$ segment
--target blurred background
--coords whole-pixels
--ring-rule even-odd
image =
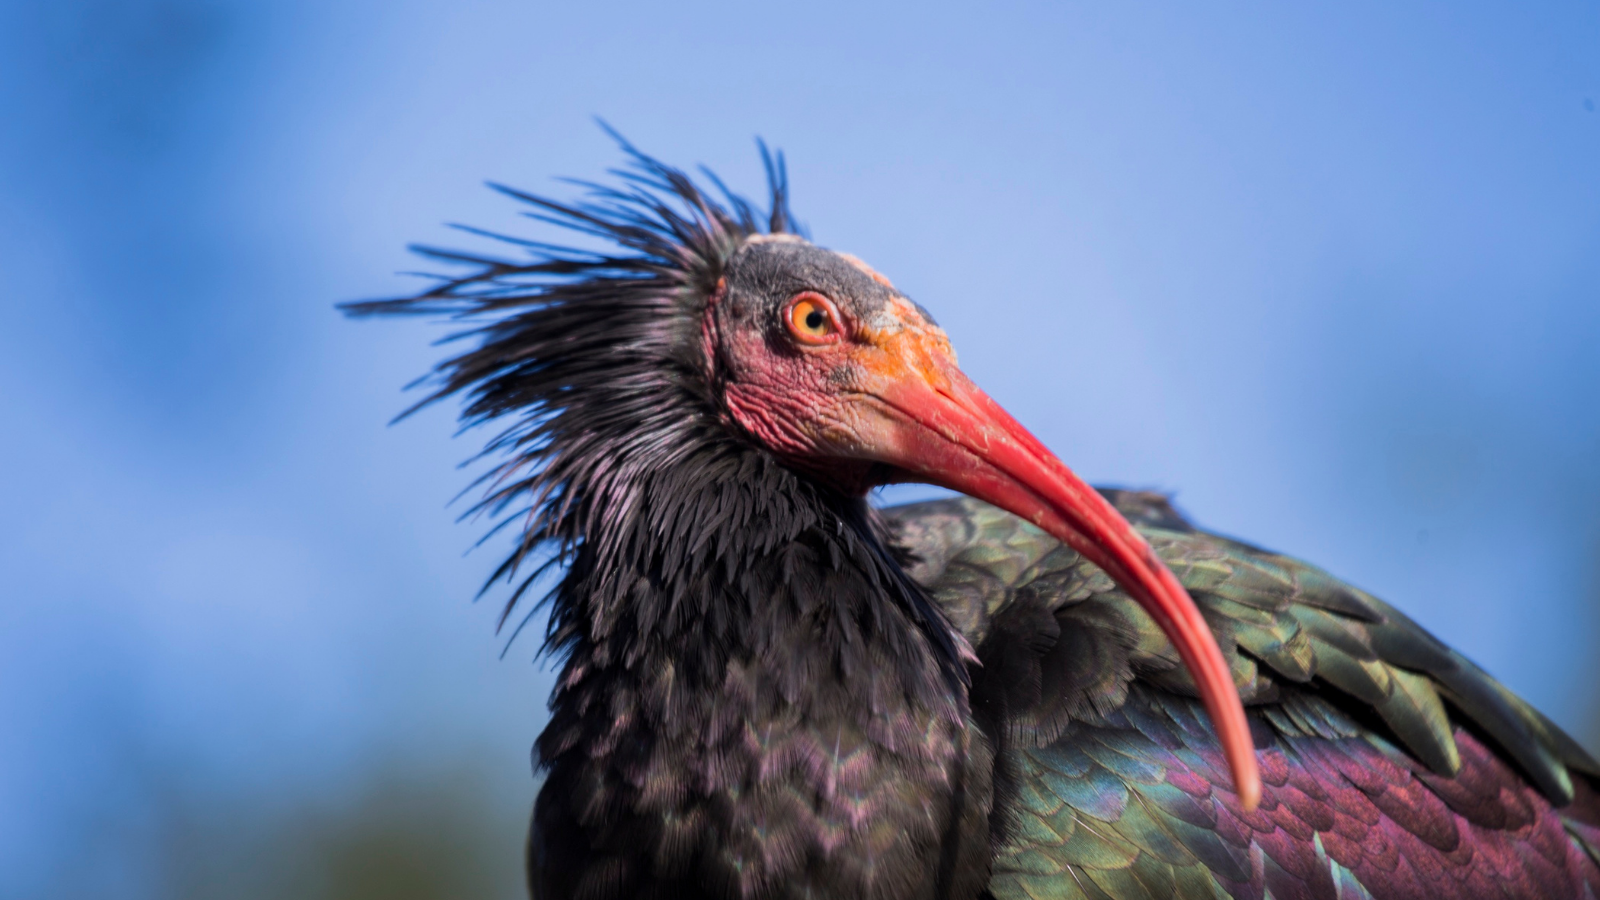
[[[601,114],[646,150],[680,165],[710,164],[735,186],[760,193],[756,134],[788,151],[797,211],[821,243],[862,255],[941,318],[974,378],[1092,481],[1167,490],[1203,524],[1310,559],[1401,606],[1598,750],[1600,743],[1600,2],[1238,5],[1197,10],[1173,4],[670,4],[253,0],[0,0],[0,898],[510,898],[519,896],[523,827],[536,785],[528,760],[551,681],[531,639],[510,646],[493,632],[500,595],[470,602],[504,545],[466,554],[483,524],[453,524],[479,433],[456,439],[450,405],[387,428],[407,382],[440,357],[438,325],[343,320],[332,304],[414,290],[408,241],[474,246],[445,221],[542,234],[482,180],[570,195],[552,176],[598,177],[620,154],[590,121]]]

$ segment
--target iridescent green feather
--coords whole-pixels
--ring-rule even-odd
[[[1097,568],[1032,525],[974,499],[962,498],[885,510],[916,558],[911,570],[980,650],[993,629],[1004,629],[1007,617],[1035,607],[1055,617],[1065,640],[1078,641],[1073,658],[1101,648],[1127,670],[1071,684],[1087,694],[1079,703],[1042,691],[1033,708],[1010,711],[1019,789],[1011,843],[998,855],[991,891],[996,898],[1140,898],[1228,896],[1222,877],[1240,883],[1273,861],[1217,832],[1213,799],[1198,800],[1167,780],[1169,770],[1208,766],[1180,737],[1208,727],[1197,710],[1161,698],[1161,691],[1193,698],[1194,686],[1165,636],[1148,615]],[[1600,766],[1560,729],[1394,608],[1304,562],[1191,528],[1157,495],[1108,491],[1107,496],[1133,521],[1191,594],[1217,635],[1242,697],[1279,734],[1332,740],[1363,736],[1397,757],[1405,752],[1438,775],[1453,776],[1461,766],[1451,711],[1491,737],[1555,805],[1571,801],[1573,788],[1568,769],[1595,774]],[[1367,896],[1352,874],[1324,854],[1319,836],[1314,844],[1320,875],[1339,896]],[[1298,686],[1326,687],[1388,728],[1372,734],[1327,700]]]

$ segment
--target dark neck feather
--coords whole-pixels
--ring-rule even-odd
[[[722,897],[879,896],[890,898],[973,895],[987,872],[990,752],[970,731],[961,639],[893,558],[865,501],[826,490],[783,467],[769,455],[731,440],[698,446],[673,467],[641,472],[626,503],[626,521],[581,545],[553,599],[551,645],[567,656],[536,753],[548,776],[537,803],[529,857],[534,896],[575,896],[603,877],[602,897]]]
[[[843,496],[793,473],[764,452],[731,438],[703,441],[670,466],[639,472],[630,484],[607,500],[616,510],[594,510],[609,526],[583,542],[553,597],[548,649],[570,658],[553,704],[559,712],[570,689],[602,670],[649,680],[668,664],[688,699],[723,690],[730,665],[763,668],[762,676],[780,679],[774,688],[793,700],[823,674],[894,688],[905,702],[960,720],[965,714],[964,643],[917,584],[911,581],[889,550],[874,513],[862,499]],[[556,752],[566,741],[558,737],[546,750]]]

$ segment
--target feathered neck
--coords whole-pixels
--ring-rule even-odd
[[[781,675],[825,665],[842,678],[895,676],[907,701],[964,716],[966,672],[961,655],[964,642],[894,556],[878,518],[863,499],[841,495],[795,474],[768,454],[734,440],[701,441],[670,466],[636,472],[616,500],[622,508],[601,517],[612,525],[603,533],[586,537],[551,599],[550,648],[574,661],[566,677],[581,677],[595,667],[641,668],[646,678],[666,659],[695,691],[717,691],[731,661],[768,663]]]

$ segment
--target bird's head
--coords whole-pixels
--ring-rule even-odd
[[[780,177],[773,178],[773,210],[763,230],[746,202],[730,195],[728,207],[711,200],[683,174],[635,153],[634,190],[596,188],[600,203],[570,206],[511,192],[543,208],[545,217],[614,240],[636,254],[611,256],[533,246],[543,260],[524,265],[446,254],[447,259],[479,263],[481,270],[414,299],[357,305],[356,312],[441,312],[488,317],[476,348],[443,364],[437,397],[467,391],[469,422],[517,414],[521,417],[490,449],[514,449],[486,503],[503,507],[516,496],[530,497],[534,517],[524,541],[582,542],[604,527],[594,497],[620,493],[620,482],[675,458],[711,430],[763,448],[784,465],[836,491],[859,496],[877,485],[916,481],[947,487],[1010,511],[1063,541],[1107,572],[1165,631],[1190,671],[1214,722],[1242,801],[1253,808],[1260,790],[1251,737],[1231,674],[1205,621],[1186,591],[1127,520],[961,372],[948,336],[923,309],[860,259],[815,245],[793,231]],[[675,211],[651,191],[672,193],[688,212]]]
[[[928,313],[858,258],[819,247],[796,235],[751,235],[731,256],[706,305],[703,338],[707,370],[727,420],[785,461],[835,488],[854,495],[892,481],[927,480],[915,457],[926,454],[925,436],[932,434],[919,419],[936,396],[953,397],[971,386],[956,367],[950,341]]]

